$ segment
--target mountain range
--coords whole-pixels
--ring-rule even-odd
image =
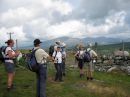
[[[57,38],[50,40],[43,41],[43,43],[41,45],[42,48],[47,48],[51,45],[54,45],[56,41],[60,41],[65,43],[67,46],[68,47],[72,47],[80,43],[85,44],[83,45],[88,45],[88,43],[96,44],[94,43],[96,42],[100,45],[104,45],[105,43],[105,45],[109,44],[113,44],[120,43],[123,41],[126,42],[130,42],[130,38],[126,39],[114,38],[100,37],[93,38],[89,37],[83,38],[82,39],[78,38],[64,37],[59,37],[61,38]],[[31,48],[34,46],[23,46],[25,47],[20,47],[23,48]]]

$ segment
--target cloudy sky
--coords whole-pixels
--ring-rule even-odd
[[[51,39],[64,36],[70,36],[75,38],[94,37],[101,37],[103,36],[108,37],[125,38],[129,38],[130,36],[130,0],[0,0],[0,40],[1,44],[9,38],[9,36],[6,32],[14,32],[14,34],[12,34],[13,39],[19,39],[17,40],[24,43],[31,42],[36,38],[39,38],[43,40]]]

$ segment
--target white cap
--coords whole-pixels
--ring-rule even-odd
[[[62,43],[59,41],[54,42],[58,45],[60,45]]]
[[[62,41],[61,46],[65,47],[67,45],[63,42]]]

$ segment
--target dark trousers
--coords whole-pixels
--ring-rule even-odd
[[[62,79],[62,63],[55,63],[56,74],[55,77],[55,82],[57,80],[61,81]]]
[[[36,73],[37,77],[37,93],[36,97],[46,97],[46,85],[47,73],[47,69],[46,65],[40,65],[40,67],[39,72]]]

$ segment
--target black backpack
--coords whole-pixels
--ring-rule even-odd
[[[38,72],[39,70],[39,64],[37,62],[35,55],[35,53],[38,49],[34,50],[31,50],[33,51],[28,54],[27,55],[26,61],[27,65],[27,67],[30,71],[34,72]]]
[[[84,54],[83,58],[84,62],[90,62],[92,59],[90,55],[90,51],[86,51]]]
[[[7,47],[8,46],[4,46],[0,47],[0,61],[3,62],[5,61],[4,54],[5,56],[5,51]]]
[[[52,56],[54,51],[54,45],[51,45],[49,48],[49,55]]]

